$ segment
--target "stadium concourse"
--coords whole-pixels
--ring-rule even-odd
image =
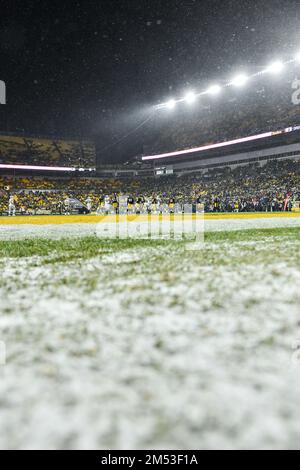
[[[206,212],[278,212],[298,210],[300,197],[300,161],[292,160],[271,161],[262,166],[255,164],[233,168],[228,167],[212,169],[208,171],[178,176],[167,176],[159,178],[149,177],[103,178],[82,178],[0,177],[0,213],[8,216],[10,204],[14,209],[10,215],[40,215],[82,213],[116,212],[121,197],[125,197],[132,212],[145,212],[158,211],[164,203],[171,211],[181,212],[185,204],[202,204]]]

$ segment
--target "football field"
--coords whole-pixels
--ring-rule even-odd
[[[300,216],[283,216],[211,216],[205,218],[204,242],[199,250],[188,251],[186,240],[109,239],[97,235],[95,218],[29,219],[0,219],[0,427],[0,448],[113,449],[162,448],[166,449],[263,448],[300,448],[300,355],[297,350],[300,346]]]

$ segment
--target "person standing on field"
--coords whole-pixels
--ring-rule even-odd
[[[15,198],[12,194],[9,198],[8,211],[8,216],[15,216],[16,214]]]

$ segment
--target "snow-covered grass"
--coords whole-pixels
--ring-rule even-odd
[[[70,219],[66,216],[62,224],[49,223],[44,225],[37,225],[33,223],[38,219],[35,217],[28,217],[28,223],[24,224],[13,223],[18,218],[10,220],[11,224],[7,225],[1,225],[1,218],[0,221],[0,240],[32,238],[42,238],[52,239],[97,236],[101,238],[103,221],[98,223],[69,223],[68,220],[73,220],[72,216]],[[259,214],[258,219],[252,213],[253,218],[248,218],[248,214],[231,214],[228,219],[218,219],[218,215],[206,218],[204,222],[204,228],[205,232],[223,231],[232,231],[273,228],[287,228],[300,227],[300,218],[299,214],[291,215],[285,217],[280,214],[280,216],[268,217],[272,214]],[[46,219],[52,221],[51,216]]]
[[[202,251],[187,251],[184,241],[107,240],[94,237],[33,238],[0,241],[0,340],[6,343],[7,363],[0,367],[0,448],[207,448],[300,448],[300,363],[292,361],[294,344],[300,337],[300,232],[299,228],[270,228],[263,230],[260,222],[256,230],[207,232]]]

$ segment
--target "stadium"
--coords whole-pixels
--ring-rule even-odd
[[[63,87],[58,105],[60,114],[30,112],[2,98],[0,137],[0,393],[0,449],[91,450],[133,451],[243,449],[299,449],[300,335],[299,308],[300,267],[300,53],[296,44],[270,59],[257,54],[236,70],[233,56],[230,72],[218,68],[218,80],[205,68],[205,80],[187,80],[188,86],[169,88],[165,99],[157,99],[158,85],[153,86],[151,103],[132,114],[129,108],[138,91],[129,93],[124,125],[121,104],[115,120],[105,117],[100,134],[77,129],[85,115],[74,106],[69,121],[74,120],[74,129],[68,129],[64,113],[76,90]],[[178,26],[179,17],[168,23],[162,6],[161,19],[147,20],[140,31],[149,31],[149,44],[157,44],[156,32],[150,28]],[[67,24],[55,23],[65,45],[82,34],[76,21]],[[14,43],[14,54],[21,54],[21,37],[15,34],[0,33]],[[130,80],[126,74],[112,90],[125,95]],[[98,85],[89,78],[86,98],[98,94]],[[53,40],[50,26],[43,34],[54,49],[60,45]],[[111,97],[110,73],[105,68],[104,58],[108,101]],[[25,123],[22,129],[8,125],[13,119]],[[86,35],[83,39],[84,54],[92,47]],[[81,5],[78,14],[83,10],[93,16],[93,10]],[[131,21],[123,11],[121,25]],[[120,118],[119,133],[115,135],[115,122]],[[11,85],[5,76],[7,98]],[[58,128],[50,127],[54,115]],[[112,49],[119,52],[121,39]],[[109,21],[114,17],[111,11],[106,12]]]

